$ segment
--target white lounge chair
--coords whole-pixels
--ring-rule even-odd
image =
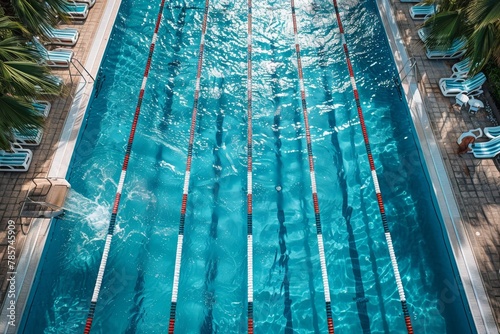
[[[410,16],[415,20],[425,20],[431,16],[436,12],[436,8],[434,4],[430,4],[420,3],[419,4],[413,5],[409,10]]]
[[[476,158],[493,158],[500,153],[500,136],[485,142],[475,142],[469,145],[470,151]]]
[[[470,70],[471,64],[470,59],[468,58],[464,58],[464,59],[456,63],[452,66],[452,73],[451,77],[454,78],[466,78]]]
[[[36,48],[43,58],[46,65],[53,68],[65,68],[69,67],[69,66],[74,54],[72,50],[63,48],[59,48],[52,50],[47,50],[40,42],[37,38],[33,38],[33,43]]]
[[[425,42],[428,37],[430,28],[426,27],[423,27],[419,29],[418,28],[417,33],[419,37],[422,42]]]
[[[62,77],[54,75],[49,75],[49,77],[54,84],[56,85],[59,90],[57,94],[59,94],[63,91],[64,85],[64,81],[62,78]],[[43,90],[42,89],[40,86],[35,86],[36,89],[39,94],[47,94],[47,92]],[[49,102],[45,101],[43,102],[47,102],[47,103]],[[37,108],[36,105],[35,108]]]
[[[41,115],[41,116],[46,117],[49,115],[51,108],[51,104],[49,101],[41,100],[35,100],[32,104],[37,112]]]
[[[79,36],[79,32],[77,29],[69,28],[58,29],[56,28],[52,28],[46,33],[46,37],[48,41],[47,44],[55,45],[74,46],[78,40]]]
[[[455,96],[461,93],[466,95],[470,97],[479,95],[483,92],[482,87],[486,80],[485,75],[481,72],[472,77],[467,79],[457,78],[443,78],[439,80],[439,86],[441,91],[444,96],[451,97]]]
[[[28,170],[30,166],[32,159],[32,150],[22,148],[19,144],[12,144],[11,151],[7,152],[7,151],[0,150],[0,171],[19,172],[23,172]]]
[[[87,4],[83,4],[69,3],[65,6],[65,12],[68,17],[73,20],[85,20],[87,17],[89,12],[89,8]]]
[[[87,4],[87,5],[89,9],[93,7],[96,1],[97,0],[73,0],[75,1],[70,1],[68,2],[76,3]]]
[[[26,146],[38,146],[41,142],[43,134],[43,129],[41,128],[31,127],[33,128],[26,129],[22,131],[16,130],[13,131],[14,139],[15,142],[21,145]]]
[[[487,137],[491,138],[495,138],[500,136],[500,126],[496,126],[494,127],[485,127],[484,129],[484,133]]]
[[[474,140],[483,136],[483,132],[481,128],[477,128],[468,131],[461,134],[457,140],[457,144],[461,144],[463,139],[466,137],[474,137]]]
[[[453,41],[452,46],[448,49],[444,50],[438,49],[432,49],[426,48],[426,55],[428,59],[454,59],[461,58],[465,54],[466,50],[465,46],[466,46],[466,39],[457,39]]]

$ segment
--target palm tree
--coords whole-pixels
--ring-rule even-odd
[[[65,0],[45,0],[41,1],[25,0],[0,0],[0,6],[3,10],[6,16],[13,18],[17,21],[27,30],[24,31],[31,35],[44,35],[50,27],[55,26],[59,20],[66,20],[67,16],[64,11],[69,3]]]
[[[450,47],[454,39],[459,38],[465,38],[467,41],[466,45],[467,51],[465,56],[471,59],[471,67],[470,74],[473,75],[479,72],[488,62],[492,58],[500,60],[500,2],[497,0],[444,0],[439,2],[439,8],[435,15],[434,15],[424,23],[424,27],[429,28],[429,37],[425,42],[426,46],[432,48],[439,47],[446,48]]]
[[[23,35],[27,33],[23,27],[6,16],[1,16],[0,21],[0,137],[0,149],[9,150],[13,129],[24,130],[30,127],[39,127],[43,125],[42,116],[38,115],[31,102],[39,97],[42,90],[45,94],[56,94],[61,90],[52,77],[48,68],[39,64],[39,56],[36,50],[28,46]]]

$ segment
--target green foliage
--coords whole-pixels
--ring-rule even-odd
[[[490,89],[490,93],[495,101],[496,106],[500,108],[500,67],[493,61],[489,61],[486,65],[483,70],[488,79],[488,84]]]
[[[471,61],[474,65],[469,74],[474,75],[483,69],[486,63],[491,59],[500,59],[500,1],[496,0],[443,0],[441,1],[434,1],[439,5],[437,13],[430,18],[424,23],[424,27],[428,28],[428,37],[425,43],[426,47],[431,48],[448,48],[452,43],[454,39],[461,38],[466,38],[466,57],[471,59]]]
[[[0,36],[4,36],[0,41],[0,149],[9,150],[13,129],[22,130],[33,127],[41,127],[43,123],[43,118],[35,112],[32,101],[38,98],[43,90],[46,94],[58,94],[61,88],[54,80],[48,67],[40,65],[40,55],[35,49],[27,44],[27,36],[29,35],[23,26],[6,16],[0,16]]]

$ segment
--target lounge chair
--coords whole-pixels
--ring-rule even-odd
[[[78,40],[79,36],[79,32],[77,29],[69,28],[60,29],[52,28],[46,33],[46,37],[48,41],[47,44],[55,45],[74,46]]]
[[[74,54],[72,50],[63,48],[59,48],[52,50],[47,50],[40,42],[37,38],[33,38],[33,43],[36,48],[43,58],[46,65],[53,68],[65,68],[69,67],[69,66]]]
[[[500,136],[485,142],[476,142],[469,145],[470,151],[476,158],[493,158],[500,153]]]
[[[27,171],[29,169],[32,159],[32,150],[22,148],[19,144],[12,144],[11,151],[7,152],[7,151],[0,150],[0,171],[21,172]]]
[[[50,78],[57,87],[59,89],[57,93],[56,91],[56,94],[61,94],[63,90],[64,86],[64,80],[59,76],[53,75],[49,75]],[[40,86],[35,86],[35,88],[39,94],[45,95],[49,94],[46,91],[42,90]]]
[[[484,133],[487,137],[492,138],[492,139],[500,136],[500,126],[497,126],[493,127],[485,127],[483,131],[484,131]]]
[[[472,137],[475,139],[479,138],[483,136],[483,130],[480,128],[476,128],[463,133],[461,135],[457,140],[457,144],[459,144],[460,145],[465,137]]]
[[[483,92],[481,88],[486,80],[484,73],[480,72],[473,77],[468,79],[456,78],[443,78],[439,80],[439,86],[441,91],[444,96],[449,97],[453,97],[461,93],[465,94],[470,97],[471,96],[477,96]]]
[[[426,47],[426,54],[427,58],[432,59],[456,59],[461,57],[465,54],[466,50],[465,46],[466,46],[466,39],[457,39],[453,41],[452,46],[448,49],[444,50],[438,49],[432,50]]]
[[[39,145],[42,139],[43,133],[43,129],[34,127],[29,128],[22,131],[16,130],[13,131],[14,141],[19,144],[25,146],[35,146]]]
[[[452,66],[452,73],[451,77],[456,78],[466,78],[470,70],[471,64],[470,59],[468,58],[464,58],[464,59],[456,63]]]
[[[68,3],[65,7],[65,12],[68,17],[73,20],[84,20],[88,17],[89,8],[87,4]]]
[[[41,100],[37,100],[32,103],[35,109],[41,116],[46,117],[48,116],[51,109],[51,103],[48,101]]]
[[[418,28],[417,33],[419,37],[422,42],[425,42],[428,36],[429,32],[429,28],[427,27],[423,27],[419,29]]]
[[[89,9],[93,7],[96,1],[97,0],[73,0],[75,1],[70,1],[68,2],[74,3],[78,3],[87,4],[87,5]]]
[[[409,10],[410,16],[415,20],[425,20],[431,16],[436,12],[436,8],[435,5],[431,4],[419,3],[420,4],[413,5]]]

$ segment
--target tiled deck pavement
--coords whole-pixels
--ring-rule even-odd
[[[73,86],[68,69],[57,69],[52,72],[64,78],[68,86],[64,89],[67,93],[65,97],[50,100],[53,106],[46,121],[45,128],[41,144],[37,147],[30,148],[33,153],[33,159],[29,171],[22,173],[0,172],[0,260],[0,265],[0,305],[3,301],[8,283],[6,275],[7,271],[7,228],[9,219],[16,220],[20,210],[20,204],[25,198],[34,178],[43,178],[47,176],[68,112],[72,103],[72,98],[70,93],[74,93],[75,87],[81,78],[73,75]],[[81,32],[77,43],[73,48],[75,56],[83,65],[87,57],[107,0],[97,0],[85,21],[68,24],[60,24],[61,27],[70,26],[76,28]],[[24,240],[24,236],[18,227],[15,246],[18,259]],[[71,74],[78,75],[77,71],[72,67]]]
[[[444,97],[441,93],[438,84],[440,78],[450,76],[452,64],[457,60],[431,60],[427,59],[423,45],[417,34],[417,30],[423,21],[413,21],[408,13],[412,3],[402,3],[398,0],[391,0],[395,7],[397,20],[405,44],[410,56],[416,58],[418,70],[421,74],[425,91],[420,92],[426,99],[427,113],[429,117],[436,140],[441,151],[456,198],[479,270],[492,306],[492,311],[500,333],[500,172],[493,159],[475,159],[471,153],[458,156],[456,140],[463,132],[474,128],[497,125],[486,110],[482,109],[474,115],[468,113],[465,109],[461,111],[451,106],[455,99]],[[484,94],[479,99],[485,101]]]
[[[422,75],[422,81],[426,88],[422,93],[427,98],[428,114],[432,123],[437,142],[440,147],[457,199],[483,280],[492,305],[497,324],[500,329],[500,204],[500,173],[491,159],[481,160],[475,159],[470,155],[457,156],[456,151],[456,140],[461,133],[469,129],[493,125],[483,110],[472,116],[464,111],[459,112],[451,108],[452,99],[443,97],[437,85],[439,78],[449,76],[452,61],[427,60],[421,44],[416,34],[419,21],[413,21],[408,14],[408,9],[413,4],[404,4],[396,0],[391,0],[395,8],[398,22],[410,55],[416,58],[418,67]],[[53,107],[47,123],[47,128],[41,146],[33,150],[34,156],[32,165],[28,173],[0,173],[0,256],[3,260],[0,265],[1,299],[3,300],[7,284],[6,277],[6,229],[8,220],[16,218],[20,208],[19,204],[25,197],[32,177],[46,177],[71,101],[69,97],[53,101]],[[74,49],[77,57],[84,64],[106,0],[98,0],[84,24],[75,24],[81,31],[80,39]],[[21,250],[22,234],[18,233],[17,252]],[[57,74],[63,74],[68,72],[59,70]]]

